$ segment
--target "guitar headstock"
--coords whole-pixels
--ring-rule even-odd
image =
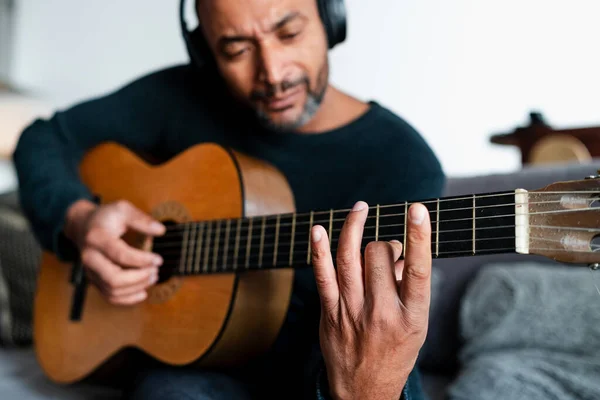
[[[600,267],[600,252],[600,176],[593,175],[581,180],[557,182],[540,189],[518,194],[516,199],[522,199],[524,204],[517,204],[517,232],[527,236],[526,245],[529,254],[542,255],[561,262],[581,264],[588,264],[594,268]]]

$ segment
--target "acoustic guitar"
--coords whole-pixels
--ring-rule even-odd
[[[85,378],[125,349],[135,348],[158,362],[174,365],[225,366],[239,364],[269,349],[280,330],[288,307],[295,268],[311,266],[310,226],[320,223],[329,231],[334,256],[340,229],[349,210],[319,210],[295,213],[294,197],[283,175],[271,165],[214,144],[198,144],[163,164],[151,164],[126,148],[114,143],[104,143],[87,152],[79,167],[83,181],[103,204],[125,199],[167,225],[166,234],[153,239],[132,234],[125,235],[129,243],[161,254],[164,258],[159,281],[150,289],[146,301],[134,306],[110,305],[93,285],[86,285],[83,271],[61,262],[51,253],[43,252],[35,301],[34,321],[35,349],[41,367],[50,379],[59,383],[72,383]],[[432,228],[431,249],[433,258],[474,256],[501,253],[537,254],[562,262],[598,267],[600,260],[600,213],[597,207],[600,193],[600,178],[593,176],[578,181],[558,182],[534,191],[519,190],[423,200],[430,212]],[[407,212],[410,202],[371,206],[363,237],[363,246],[370,241],[397,239],[405,243]]]

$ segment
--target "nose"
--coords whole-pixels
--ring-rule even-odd
[[[260,82],[264,83],[268,86],[275,86],[283,80],[285,63],[284,61],[283,52],[274,44],[262,46],[260,52],[260,56],[258,61],[259,65],[258,68],[259,74],[258,78]]]

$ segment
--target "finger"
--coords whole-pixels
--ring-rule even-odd
[[[397,260],[395,264],[395,273],[396,281],[399,282],[403,279],[402,278],[404,267],[404,260]]]
[[[134,305],[143,301],[147,298],[147,291],[141,291],[136,293],[125,296],[117,297],[112,297],[106,298],[111,304],[123,306],[129,306]]]
[[[101,252],[94,249],[89,249],[82,252],[82,261],[92,273],[97,275],[99,279],[101,288],[109,293],[113,290],[124,287],[143,283],[149,281],[151,277],[158,274],[158,268],[134,269],[124,269],[113,263],[105,256]]]
[[[165,234],[166,228],[163,224],[156,220],[127,201],[122,201],[117,203],[117,207],[126,215],[126,224],[131,228],[137,231],[148,235],[159,236]]]
[[[403,247],[401,243],[397,240],[393,240],[388,243],[392,246],[393,256],[393,258],[394,262],[400,261],[399,260],[402,254]]]
[[[377,307],[377,304],[382,304],[384,308],[390,308],[387,306],[398,302],[398,292],[396,284],[395,269],[395,261],[399,256],[400,249],[398,249],[398,245],[387,242],[370,242],[365,249],[365,297],[368,304]]]
[[[163,261],[162,257],[158,254],[136,248],[129,245],[122,238],[116,238],[102,229],[94,229],[89,231],[87,243],[92,246],[101,250],[103,254],[115,264],[125,267],[133,267],[137,268],[156,267],[162,265]]]
[[[139,268],[159,267],[163,262],[163,258],[158,254],[133,247],[127,244],[123,239],[111,237],[107,243],[102,249],[104,254],[112,261],[116,264],[121,266]]]
[[[317,288],[321,300],[322,310],[327,313],[332,317],[336,316],[339,305],[339,291],[336,274],[330,250],[330,246],[326,231],[322,226],[317,225],[312,228],[311,234],[312,244],[312,260]]]
[[[394,246],[394,258],[395,262],[394,264],[395,278],[397,282],[402,280],[402,273],[404,266],[404,260],[399,259],[401,258],[403,248],[402,243],[397,240],[393,240],[389,242]]]
[[[359,200],[354,206],[352,210],[346,218],[339,236],[336,261],[337,261],[337,275],[340,293],[340,298],[346,303],[355,308],[360,307],[364,299],[364,287],[362,266],[361,259],[361,249],[364,226],[368,213],[368,204]]]
[[[158,274],[151,276],[148,280],[144,281],[131,285],[125,286],[112,290],[109,296],[117,297],[121,297],[126,296],[140,292],[145,290],[149,287],[156,283],[158,279]]]
[[[410,317],[415,318],[426,317],[429,309],[430,297],[430,285],[432,260],[431,251],[431,230],[430,219],[428,211],[422,204],[415,204],[409,209],[409,214],[407,230],[407,245],[401,289],[401,300],[407,309]]]

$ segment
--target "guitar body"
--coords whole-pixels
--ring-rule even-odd
[[[127,348],[135,348],[161,362],[172,365],[226,366],[239,364],[268,349],[275,339],[284,321],[292,289],[293,268],[285,269],[170,277],[160,281],[148,290],[148,298],[136,306],[117,306],[109,304],[93,285],[88,284],[80,321],[69,320],[74,288],[70,282],[71,265],[60,262],[53,254],[44,252],[39,274],[34,313],[34,337],[38,361],[49,378],[58,383],[70,383],[83,379]],[[212,144],[196,145],[164,164],[156,165],[149,164],[130,151],[114,143],[105,143],[86,154],[80,168],[82,180],[105,204],[123,199],[162,221],[180,222],[295,212],[293,196],[285,178],[270,165]],[[151,249],[151,241],[132,235],[129,243]]]

